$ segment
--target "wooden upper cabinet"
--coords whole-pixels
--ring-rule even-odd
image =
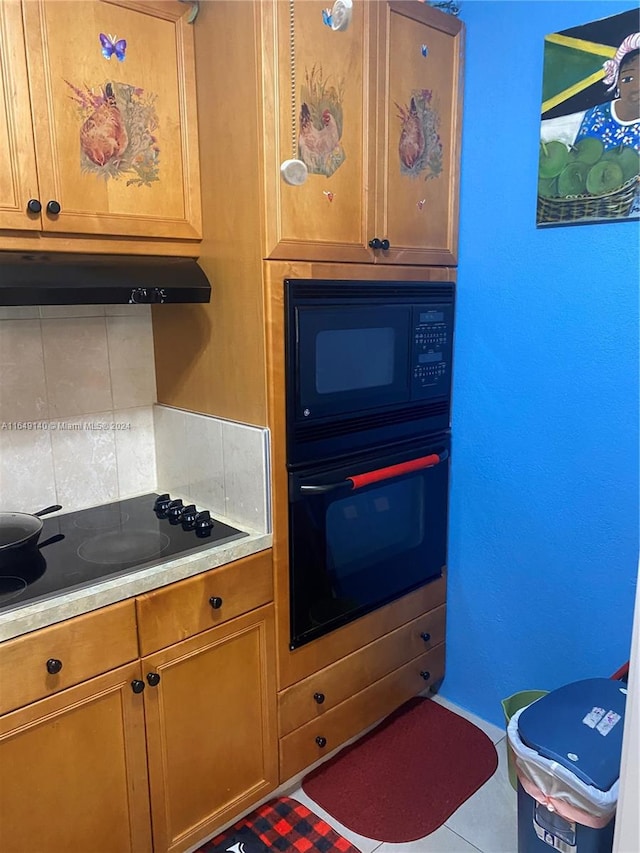
[[[379,3],[380,23],[379,55],[380,73],[377,103],[382,111],[378,124],[375,236],[389,240],[390,249],[378,252],[376,259],[384,263],[439,265],[457,265],[459,172],[462,105],[462,23],[455,18],[421,3],[404,1]]]
[[[265,151],[266,258],[370,262],[372,256],[367,246],[373,222],[373,196],[368,191],[373,168],[375,115],[369,102],[373,84],[372,52],[375,48],[375,4],[356,1],[350,26],[340,33],[323,23],[324,0],[295,0],[291,17],[289,1],[274,0],[260,4],[263,53],[263,132]],[[288,159],[303,159],[309,171],[305,184],[291,187],[281,179],[280,165]]]
[[[461,117],[462,24],[455,18],[415,0],[396,2],[354,0],[352,19],[346,30],[334,31],[322,15],[327,6],[324,0],[294,0],[292,16],[289,2],[274,0],[261,4],[263,59],[263,130],[265,150],[266,257],[270,259],[342,261],[428,265],[454,265],[457,261],[458,182]],[[280,177],[280,164],[291,157],[303,160],[310,174],[301,186],[289,186]],[[376,241],[388,241],[389,248],[381,248]]]
[[[40,229],[40,216],[27,214],[28,199],[38,198],[38,189],[31,119],[29,94],[20,4],[19,0],[4,0],[0,5],[0,149],[2,153],[0,164],[0,229]]]
[[[179,2],[139,2],[118,0],[27,0],[22,7],[40,200],[42,205],[40,227],[44,232],[198,239],[201,235],[201,219],[193,36],[192,25],[186,22],[192,7]],[[18,227],[34,227],[27,215]],[[7,194],[0,176],[0,200]],[[17,127],[25,119],[21,111],[16,117]]]

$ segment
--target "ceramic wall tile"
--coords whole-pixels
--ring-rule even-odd
[[[38,306],[0,306],[0,320],[15,319],[38,319],[40,316]]]
[[[117,411],[113,413],[115,427],[123,426],[114,430],[116,448],[119,498],[155,491],[157,484],[153,408],[149,406]]]
[[[225,516],[258,530],[268,532],[269,526],[268,489],[266,455],[265,430],[258,428],[232,422],[224,421],[222,427],[224,462]]]
[[[39,307],[40,316],[44,319],[55,318],[70,318],[87,317],[104,316],[105,310],[103,305],[50,305]]]
[[[110,375],[114,409],[152,405],[156,400],[156,387],[152,327],[149,314],[142,314],[131,316],[110,316],[106,318],[109,354]]]
[[[32,513],[57,502],[53,465],[50,433],[48,429],[24,430],[2,429],[0,424],[0,508],[4,511],[12,510]]]
[[[188,463],[189,495],[197,505],[205,507],[218,514],[225,514],[224,469],[222,431],[222,420],[191,413],[185,413],[186,440],[189,450]]]
[[[113,406],[110,381],[105,317],[86,317],[82,318],[51,319],[42,321],[42,334],[49,405],[50,418],[64,418],[111,410]]]
[[[106,316],[135,316],[139,317],[146,316],[151,323],[151,306],[143,304],[115,304],[104,306]]]
[[[115,430],[111,428],[114,421],[113,413],[109,411],[60,422],[51,433],[54,468],[58,501],[68,511],[99,504],[116,499],[118,495],[118,480],[116,456]]]
[[[160,405],[153,406],[156,449],[157,471],[157,483],[159,492],[187,494],[189,478],[189,449],[186,442],[186,417],[187,413],[182,410]]]
[[[34,319],[16,320],[5,320],[0,325],[0,422],[21,422],[46,420],[49,416],[40,320]]]

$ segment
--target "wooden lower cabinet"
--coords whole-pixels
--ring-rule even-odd
[[[0,850],[4,853],[140,853],[149,853],[151,845],[143,696],[133,692],[131,682],[140,678],[140,663],[136,661],[0,717]]]
[[[144,692],[154,845],[156,853],[183,851],[272,791],[278,784],[273,608],[270,604],[143,658],[143,674],[148,685]]]
[[[289,779],[393,711],[403,703],[443,677],[445,660],[445,643],[441,644],[406,663],[339,704],[317,719],[313,719],[280,739],[280,764],[281,782]]]

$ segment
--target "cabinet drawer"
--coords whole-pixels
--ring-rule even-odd
[[[374,723],[389,714],[403,703],[443,677],[444,673],[445,643],[438,646],[414,659],[330,710],[319,719],[311,721],[280,739],[280,781],[283,783]],[[421,674],[427,672],[430,676],[426,678]]]
[[[5,642],[0,648],[0,714],[23,706],[136,659],[138,655],[134,602],[129,600],[66,621]]]
[[[273,600],[272,558],[269,550],[245,558],[141,596],[136,599],[140,653],[143,656],[199,633],[269,602]]]
[[[279,694],[279,731],[281,737],[311,720],[320,718],[334,707],[403,664],[443,642],[445,633],[445,604],[402,626],[285,690]]]

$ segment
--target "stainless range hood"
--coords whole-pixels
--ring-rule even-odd
[[[49,253],[0,252],[0,306],[44,305],[171,303],[205,303],[210,301],[211,286],[204,272],[195,259],[178,257],[113,255],[87,255],[64,253]]]

